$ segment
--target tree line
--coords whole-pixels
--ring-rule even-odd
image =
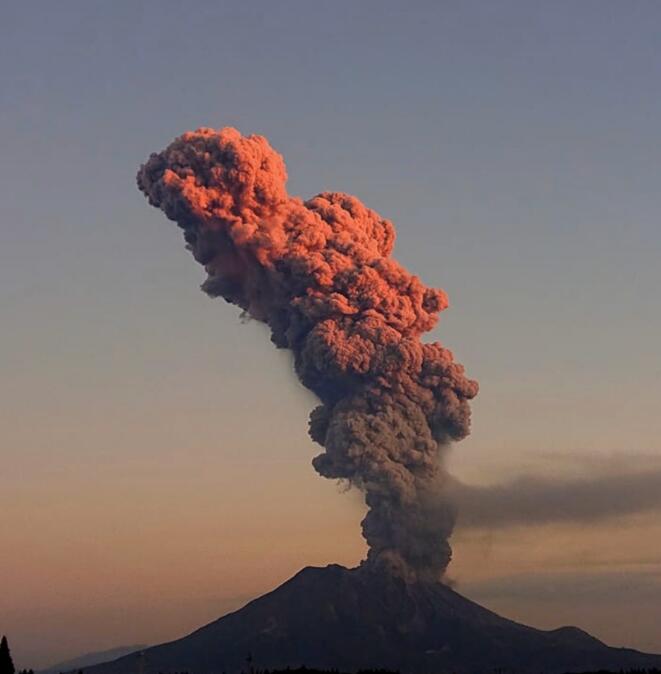
[[[16,674],[16,670],[13,661],[9,647],[7,637],[3,635],[0,641],[0,674]],[[33,669],[25,670],[19,670],[18,674],[34,674]]]
[[[1,637],[0,644],[0,674],[34,674],[33,669],[24,669],[16,672],[6,635]],[[244,672],[240,674],[345,674],[336,669],[323,670],[312,668],[302,667],[271,670],[267,669],[258,669],[250,667],[249,672]],[[661,674],[661,669],[653,668],[649,669],[638,669],[620,670],[619,674]],[[355,674],[400,674],[400,672],[386,669],[373,669],[368,670],[361,670]],[[600,670],[595,672],[583,672],[579,674],[614,674],[608,670]],[[494,669],[494,674],[502,674],[502,670]],[[173,674],[190,674],[189,672],[177,672]],[[83,670],[79,670],[78,674],[83,674]],[[248,662],[253,661],[250,656]],[[158,674],[172,674],[160,672]]]

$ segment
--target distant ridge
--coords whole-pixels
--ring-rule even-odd
[[[137,645],[121,646],[107,650],[97,652],[93,652],[62,662],[53,665],[39,671],[37,674],[56,674],[73,670],[77,670],[93,666],[102,663],[111,661],[133,652],[140,651],[148,647],[142,643]]]
[[[307,667],[351,672],[381,668],[413,674],[477,674],[497,669],[520,674],[551,674],[605,670],[661,668],[661,655],[646,654],[630,649],[612,648],[574,626],[547,631],[539,630],[508,620],[470,601],[441,583],[406,583],[401,579],[361,569],[350,569],[333,565],[323,568],[307,567],[275,590],[179,640],[157,646],[87,669],[85,674],[152,674],[187,671],[191,674],[235,674],[243,670]]]

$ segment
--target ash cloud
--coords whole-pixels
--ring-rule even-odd
[[[576,478],[543,478],[531,475],[520,476],[507,483],[485,486],[473,486],[454,481],[448,488],[449,498],[459,512],[459,525],[464,528],[499,528],[556,523],[590,523],[647,512],[661,511],[661,468],[654,468],[641,472],[623,472]]]
[[[202,289],[212,297],[221,297],[269,326],[274,346],[292,350],[298,379],[322,402],[310,415],[309,436],[324,448],[312,463],[323,477],[349,481],[364,492],[368,512],[361,526],[369,547],[367,564],[419,579],[439,579],[451,559],[448,538],[454,526],[454,509],[431,496],[448,481],[440,461],[439,447],[468,435],[470,419],[469,401],[477,394],[478,386],[440,343],[422,343],[421,336],[436,324],[439,313],[449,305],[444,291],[426,287],[391,257],[396,233],[392,224],[351,195],[326,191],[306,201],[288,195],[285,185],[287,177],[283,159],[262,136],[243,136],[234,129],[200,129],[180,136],[162,152],[152,155],[138,173],[138,188],[183,230],[187,247],[209,275]]]

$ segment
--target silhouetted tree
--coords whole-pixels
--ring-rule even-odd
[[[0,642],[0,674],[15,674],[15,669],[8,644],[6,636],[3,636]]]

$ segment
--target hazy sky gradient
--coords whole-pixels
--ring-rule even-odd
[[[661,453],[660,168],[661,5],[654,2],[278,2],[63,2],[14,3],[4,8],[0,29],[0,258],[2,470],[0,474],[0,632],[8,633],[19,666],[40,666],[85,651],[176,637],[284,580],[305,564],[356,563],[363,553],[360,498],[317,476],[309,462],[316,450],[305,432],[313,398],[294,381],[288,356],[272,349],[264,326],[240,323],[237,309],[207,299],[198,289],[204,273],[185,250],[177,227],[147,205],[133,183],[138,164],[187,128],[230,125],[266,135],[288,162],[290,193],[308,197],[322,190],[347,190],[397,224],[397,258],[429,284],[445,288],[453,305],[433,335],[454,350],[483,388],[474,406],[474,434],[452,452],[451,468],[464,483],[506,482],[523,473],[571,480],[657,470]],[[657,512],[645,511],[595,522],[565,521],[457,531],[451,574],[463,592],[512,617],[545,627],[576,623],[612,643],[661,650],[661,522]]]

